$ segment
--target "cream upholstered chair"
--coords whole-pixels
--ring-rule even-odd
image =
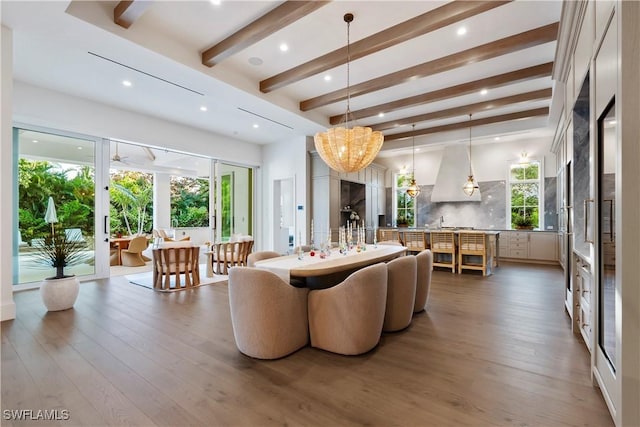
[[[347,355],[355,355],[364,353],[372,349],[378,344],[383,326],[387,292],[387,266],[383,262],[356,271],[339,284],[331,288],[309,291],[309,327],[312,346],[332,352]]]
[[[430,231],[430,248],[432,252],[434,260],[433,262],[433,266],[437,266],[450,268],[454,274],[456,270],[456,253],[455,234],[450,231]]]
[[[413,311],[416,313],[425,310],[428,301],[433,267],[433,255],[431,251],[427,249],[415,256],[417,265],[415,302]]]
[[[232,267],[229,272],[228,286],[232,325],[237,348],[246,355],[261,359],[273,359],[283,357],[305,346],[309,340],[307,304],[308,289],[295,288],[270,271],[250,267],[246,268]]]
[[[190,242],[185,241],[183,242],[165,242],[158,248],[153,248],[153,278],[154,290],[165,291],[194,287],[200,285],[199,266],[199,246],[195,246]],[[171,276],[175,277],[175,285],[171,288]]]
[[[460,231],[458,237],[459,237],[458,256],[458,273],[460,274],[463,269],[481,270],[484,277],[487,272],[487,248],[485,244],[485,235],[483,232],[471,231]],[[481,262],[475,262],[467,256],[474,256],[474,258],[481,258]]]
[[[384,332],[392,332],[404,329],[410,325],[412,318],[415,300],[416,288],[416,258],[413,256],[404,256],[388,262],[387,267],[388,274],[386,306],[383,328]]]
[[[278,257],[281,255],[274,251],[260,251],[258,252],[250,253],[247,258],[247,267],[255,267],[255,262],[263,260]]]
[[[145,266],[145,261],[142,256],[142,251],[146,249],[148,245],[148,240],[146,236],[137,236],[130,241],[127,249],[123,249],[121,252],[122,265],[127,266]]]

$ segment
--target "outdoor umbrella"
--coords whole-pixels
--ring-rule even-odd
[[[54,232],[54,223],[57,223],[58,221],[56,210],[53,198],[51,196],[49,197],[45,216],[45,221],[50,224],[51,224],[52,230],[52,235]]]

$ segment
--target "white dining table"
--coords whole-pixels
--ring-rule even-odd
[[[352,249],[345,254],[341,254],[338,249],[332,249],[329,256],[321,258],[318,250],[313,256],[307,251],[300,260],[298,255],[283,256],[255,262],[255,267],[265,269],[275,273],[288,282],[293,278],[305,281],[333,276],[338,278],[342,274],[348,273],[369,265],[388,261],[406,253],[407,248],[402,246],[378,245],[366,245],[366,249],[359,251]]]

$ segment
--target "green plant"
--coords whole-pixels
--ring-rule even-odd
[[[403,216],[399,216],[396,221],[397,226],[404,226],[408,225],[408,220]]]
[[[64,275],[64,268],[68,266],[76,265],[82,262],[85,258],[83,252],[86,246],[85,241],[69,240],[64,230],[58,229],[57,231],[53,231],[43,239],[42,243],[36,247],[35,259],[44,265],[56,268],[56,275],[48,279],[59,279],[67,277],[72,277]]]
[[[528,227],[532,227],[534,224],[533,220],[530,216],[526,215],[514,214],[513,219],[513,225],[517,227],[527,228]]]

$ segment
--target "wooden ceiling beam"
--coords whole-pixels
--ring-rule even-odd
[[[114,22],[127,30],[152,4],[153,0],[130,0],[128,1],[120,1],[114,8]]]
[[[546,63],[534,66],[461,84],[406,98],[351,112],[353,120],[356,120],[377,115],[382,112],[387,113],[417,105],[425,104],[477,92],[484,88],[489,89],[496,88],[533,79],[551,76],[553,68],[553,62]],[[344,114],[333,116],[330,117],[330,125],[336,125],[344,121]]]
[[[351,44],[350,49],[351,60],[357,59],[447,26],[510,2],[511,0],[506,1],[454,1],[358,41]],[[264,80],[260,82],[260,92],[267,93],[309,77],[347,63],[347,46],[341,48]]]
[[[452,108],[404,118],[371,125],[367,125],[375,131],[381,131],[395,128],[395,127],[428,121],[467,115],[490,110],[518,103],[537,100],[550,99],[552,95],[552,88],[538,90],[481,102]]]
[[[281,29],[304,17],[329,3],[331,1],[310,1],[288,0],[212,47],[204,51],[201,56],[203,64],[210,68],[230,56],[241,51]]]
[[[350,97],[355,97],[395,86],[415,79],[422,78],[485,60],[497,57],[556,40],[558,29],[558,22],[551,24],[456,53],[395,72],[354,85],[349,88]],[[300,110],[307,111],[347,99],[347,87],[339,90],[300,102]]]
[[[496,123],[548,115],[550,111],[548,107],[534,109],[478,119],[428,128],[394,134],[384,135],[385,142],[409,138],[415,136],[425,135],[467,128]]]

